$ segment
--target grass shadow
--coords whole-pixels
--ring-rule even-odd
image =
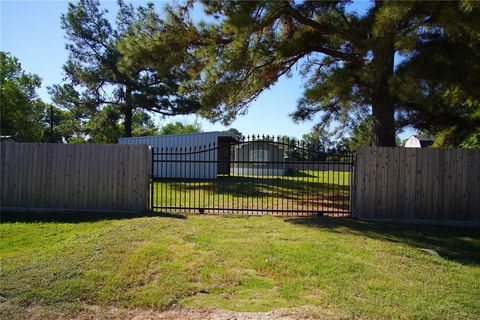
[[[305,171],[299,170],[297,170],[291,173],[287,173],[286,172],[285,177],[290,177],[307,178],[316,178],[316,176]]]
[[[322,218],[311,217],[307,218],[289,218],[283,219],[288,223],[304,225],[309,227],[327,230],[333,232],[342,233],[347,233],[366,236],[370,238],[406,244],[416,248],[424,248],[433,249],[439,253],[439,255],[447,259],[470,265],[480,265],[480,228],[476,227],[461,227],[397,224],[359,221],[348,218]]]
[[[173,180],[166,180],[157,179],[156,182],[162,184],[165,189],[169,188],[173,191],[186,192],[190,192],[194,191],[204,193],[208,192],[222,195],[226,195],[240,197],[269,197],[296,198],[304,194],[317,195],[328,197],[343,195],[349,192],[350,186],[319,181],[291,180],[278,177],[267,177],[269,178],[236,176],[237,177],[220,177],[214,180],[183,180],[179,179]],[[154,188],[163,188],[159,185]]]
[[[309,179],[310,174],[306,172],[305,179],[282,176],[222,176],[212,180],[175,179],[155,179],[154,190],[154,202],[157,207],[202,207],[241,208],[260,207],[266,209],[276,209],[318,211],[335,211],[342,212],[348,210],[350,195],[350,186],[341,183],[348,182],[343,178],[328,182],[324,178],[315,176],[319,179]]]
[[[160,217],[180,219],[186,219],[186,216],[180,214],[159,212],[131,213],[80,213],[76,212],[68,213],[42,212],[29,213],[7,212],[0,212],[0,223],[16,223],[14,222],[31,223],[45,222],[50,223],[80,223],[93,222],[105,220],[114,220],[131,219],[147,217]]]
[[[348,210],[350,193],[350,187],[346,185],[335,185],[318,181],[290,180],[273,177],[266,178],[258,177],[223,177],[216,180],[193,181],[189,180],[168,180],[158,181],[154,188],[155,206],[175,206],[180,207],[184,206],[219,207],[244,207],[244,204],[256,207],[265,205],[271,209],[283,209],[300,210],[305,208],[309,211],[343,211]]]

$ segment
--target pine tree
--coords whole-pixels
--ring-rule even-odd
[[[296,65],[302,64],[302,73],[306,77],[305,90],[292,117],[299,121],[313,118],[318,113],[322,114],[322,122],[328,123],[336,119],[346,125],[353,123],[359,115],[371,114],[373,122],[373,144],[381,146],[395,146],[396,119],[409,119],[401,116],[414,108],[398,95],[402,93],[400,79],[394,63],[396,54],[401,54],[407,62],[420,46],[432,40],[432,36],[439,32],[447,34],[458,32],[452,25],[474,20],[478,15],[478,4],[470,1],[449,2],[397,1],[374,1],[364,15],[350,11],[350,1],[245,1],[202,1],[206,14],[214,22],[195,24],[189,16],[192,1],[187,6],[175,11],[171,9],[167,27],[158,27],[149,20],[142,32],[136,35],[137,50],[130,54],[155,69],[159,59],[157,46],[162,47],[166,42],[175,49],[175,58],[190,66],[186,69],[197,78],[183,87],[201,93],[202,114],[214,120],[221,120],[227,123],[247,109],[249,104],[284,75],[289,74]]]
[[[136,11],[132,6],[119,1],[119,8],[115,29],[106,16],[106,11],[101,9],[98,0],[82,0],[77,4],[69,4],[68,12],[62,16],[62,26],[67,34],[69,57],[64,69],[68,82],[63,85],[54,86],[51,91],[57,104],[78,110],[77,112],[91,118],[107,105],[116,106],[120,109],[123,117],[123,136],[132,136],[132,126],[135,110],[141,110],[167,116],[191,113],[200,107],[195,95],[180,95],[178,91],[180,82],[185,80],[184,74],[178,72],[173,65],[163,70],[151,70],[135,64],[123,65],[120,62],[122,55],[119,48],[122,41],[133,29],[135,24],[149,15],[148,9]]]
[[[423,35],[409,59],[400,64],[397,69],[396,95],[403,108],[400,121],[436,137],[435,146],[456,146],[463,145],[462,141],[474,136],[480,127],[480,77],[480,13],[474,7],[470,7],[468,2],[463,2],[464,10],[468,11],[468,15],[449,7],[450,3],[444,5],[444,28],[435,30]]]

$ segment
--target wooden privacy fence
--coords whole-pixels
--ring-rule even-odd
[[[374,147],[372,148],[362,148],[357,152],[355,169],[354,216],[360,219],[373,219],[398,220],[416,222],[436,222],[470,224],[480,222],[480,149],[474,149],[394,148]]]
[[[133,145],[79,144],[70,145],[55,144],[5,143],[0,145],[1,157],[1,179],[0,202],[2,211],[7,210],[27,210],[37,209],[46,210],[113,211],[143,211],[148,209],[149,165],[150,159],[148,145]]]

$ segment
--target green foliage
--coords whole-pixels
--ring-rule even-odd
[[[480,126],[480,95],[478,89],[480,85],[480,20],[479,5],[466,6],[468,14],[464,14],[452,8],[452,3],[442,5],[443,14],[442,23],[445,29],[437,29],[425,35],[410,58],[398,66],[398,83],[395,88],[405,108],[403,113],[404,121],[421,131],[427,131],[436,137],[435,145],[455,147],[477,131]]]
[[[42,142],[55,143],[65,143],[63,142],[71,143],[82,134],[81,125],[80,121],[76,119],[71,111],[61,109],[53,105],[47,105],[45,112],[45,119],[46,127],[44,131]]]
[[[372,137],[373,125],[373,120],[371,116],[367,116],[366,118],[360,119],[354,124],[351,125],[350,131],[348,136],[343,138],[338,141],[336,145],[338,149],[342,150],[357,151],[361,147],[368,147],[373,145]],[[399,147],[403,146],[405,141],[401,141],[401,139],[396,135],[395,142],[395,146]]]
[[[0,117],[0,132],[2,136],[11,136],[18,141],[25,142],[37,142],[42,140],[45,127],[44,118],[46,106],[38,97],[36,91],[41,86],[41,79],[36,75],[26,73],[22,68],[20,63],[17,58],[6,52],[0,51],[0,100],[1,104]]]
[[[0,52],[0,75],[1,79],[0,94],[0,99],[2,106],[0,112],[0,132],[2,136],[11,136],[16,140],[20,142],[42,142],[61,143],[66,142],[78,134],[80,123],[74,119],[73,115],[70,111],[62,109],[52,105],[45,104],[38,96],[36,90],[41,86],[41,79],[36,75],[26,73],[22,68],[18,59],[5,52]]]
[[[85,124],[85,134],[89,136],[91,142],[98,143],[118,143],[118,138],[123,135],[122,129],[122,125],[120,122],[121,116],[121,112],[117,106],[111,105],[106,105],[102,110],[94,114]]]
[[[163,126],[159,129],[159,134],[162,135],[185,134],[188,133],[197,133],[202,131],[201,126],[198,122],[193,122],[195,123],[190,124],[179,122],[178,121],[174,123],[169,123]]]
[[[461,142],[459,146],[462,148],[473,148],[480,149],[480,129],[478,129],[478,130],[469,136],[463,141]]]
[[[240,131],[235,128],[229,128],[226,132],[233,136],[234,137],[238,140],[240,141],[242,140],[244,136],[243,135]]]
[[[363,119],[359,124],[353,127],[350,137],[346,141],[349,150],[354,151],[361,147],[365,147],[372,146],[372,137],[373,121],[371,117],[366,117],[368,118]]]
[[[167,68],[155,71],[134,61],[129,63],[120,63],[123,56],[121,48],[129,47],[125,37],[133,32],[136,24],[154,14],[153,9],[135,10],[132,6],[120,1],[115,28],[106,17],[106,11],[101,9],[100,4],[97,0],[81,0],[76,4],[70,3],[67,13],[62,16],[62,27],[67,33],[69,57],[64,67],[68,83],[54,86],[51,91],[56,103],[88,118],[90,122],[100,121],[90,125],[90,130],[101,129],[101,123],[110,122],[108,128],[98,133],[99,141],[113,141],[114,137],[118,137],[116,120],[117,110],[113,116],[110,109],[100,113],[108,105],[114,105],[121,113],[123,120],[122,135],[142,134],[150,132],[152,128],[148,126],[141,130],[134,127],[136,111],[140,112],[140,118],[145,117],[145,111],[165,116],[192,113],[199,107],[194,94],[186,95],[179,95],[179,83],[186,78],[174,64]]]
[[[155,69],[162,69],[163,61],[181,61],[185,69],[195,80],[185,82],[182,88],[187,91],[200,93],[203,115],[211,119],[228,123],[247,109],[249,104],[284,75],[288,75],[299,63],[306,79],[304,92],[292,117],[298,121],[314,119],[320,114],[322,123],[338,122],[345,126],[351,126],[360,115],[369,114],[373,117],[373,145],[395,146],[396,119],[405,120],[399,124],[417,127],[446,127],[442,121],[445,114],[460,113],[464,119],[479,107],[465,108],[457,103],[450,102],[443,108],[432,108],[433,103],[424,99],[411,99],[412,95],[434,95],[434,88],[421,86],[423,79],[418,74],[423,72],[423,65],[409,64],[420,56],[425,61],[441,50],[442,46],[454,39],[460,54],[463,47],[469,47],[473,54],[468,56],[472,67],[468,72],[469,77],[475,77],[479,64],[477,58],[479,50],[469,44],[469,38],[461,35],[469,32],[478,37],[479,5],[466,1],[441,3],[417,1],[400,2],[376,1],[363,16],[350,10],[350,1],[320,2],[303,1],[296,3],[288,1],[201,1],[205,12],[212,22],[195,24],[189,16],[189,5],[176,10],[169,8],[167,18],[144,20],[128,39],[136,49],[128,53],[129,60],[137,60]],[[451,52],[445,51],[442,59],[432,59],[432,63],[445,59],[452,68],[445,72],[440,68],[429,68],[441,84],[456,80],[455,67],[464,63]],[[394,67],[395,54],[401,54],[405,62],[400,70]],[[405,74],[412,74],[413,81],[407,81]],[[170,55],[164,47],[175,48]],[[428,53],[424,48],[432,48]],[[475,126],[469,125],[467,131]]]
[[[124,130],[124,125],[121,120],[122,115],[119,107],[115,105],[106,105],[102,110],[94,114],[84,125],[84,132],[88,138],[87,139],[88,142],[97,143],[117,143],[119,138],[123,136]],[[149,136],[157,134],[157,128],[149,115],[143,111],[139,110],[136,110],[133,115],[132,122],[132,136]]]
[[[133,117],[133,125],[132,136],[152,136],[158,134],[158,129],[153,120],[148,113],[140,110],[135,110]]]
[[[332,149],[334,144],[331,139],[331,135],[327,132],[318,128],[313,128],[311,132],[303,135],[301,141],[300,139],[300,144],[311,150],[316,150],[320,151],[325,152]]]

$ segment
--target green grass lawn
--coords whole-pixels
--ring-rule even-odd
[[[285,210],[326,211],[346,211],[349,207],[349,172],[302,170],[292,175],[282,176],[220,176],[215,180],[160,179],[154,182],[154,206],[166,207],[225,208],[249,209],[254,208]]]
[[[338,317],[361,318],[478,319],[480,314],[480,229],[398,226],[363,223],[347,219],[315,218],[232,217],[190,216],[186,219],[156,216],[127,218],[119,216],[92,216],[24,215],[22,219],[2,214],[3,222],[0,226],[0,319],[27,318],[32,307],[44,318],[66,317],[81,313],[85,305],[109,307],[163,310],[175,305],[186,307],[218,308],[242,311],[266,311],[281,308],[311,306],[325,310]],[[418,248],[433,248],[440,256],[429,255]]]

